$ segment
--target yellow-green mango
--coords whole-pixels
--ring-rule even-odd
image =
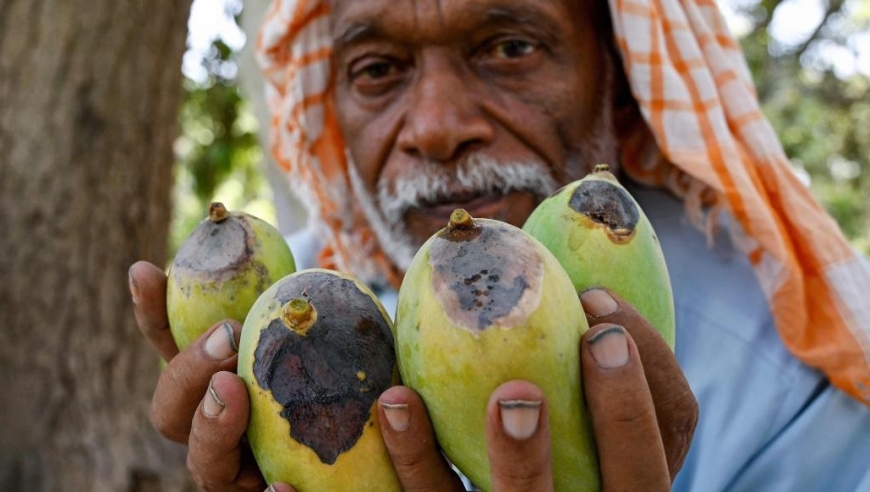
[[[268,223],[252,215],[238,211],[229,212],[220,201],[209,206],[209,216],[198,224],[180,247],[168,272],[166,302],[171,333],[181,351],[214,324],[224,319],[243,321],[256,299],[274,282],[296,270],[293,254],[280,232]]]
[[[552,461],[556,491],[598,490],[600,483],[595,446],[583,398],[579,356],[580,337],[589,328],[571,281],[551,253],[530,235],[509,224],[493,220],[472,218],[462,209],[455,210],[448,225],[427,240],[415,256],[401,284],[395,322],[397,355],[403,383],[417,391],[425,401],[438,441],[447,457],[478,487],[487,492],[492,487],[485,441],[486,406],[491,393],[500,385],[513,379],[525,379],[539,386],[547,395]]]
[[[553,253],[570,277],[578,294],[591,287],[604,287],[613,291],[634,306],[657,330],[673,350],[675,342],[675,320],[673,296],[667,266],[654,230],[640,206],[609,170],[607,165],[598,165],[589,175],[564,187],[538,205],[523,226],[524,230],[536,238]]]
[[[401,488],[382,438],[376,404],[380,394],[398,381],[391,320],[374,294],[353,277],[329,270],[309,269],[286,276],[265,291],[255,303],[244,322],[239,349],[238,373],[248,387],[250,410],[247,437],[258,465],[268,482],[282,481],[293,485],[298,492],[314,492],[351,490],[392,492]]]

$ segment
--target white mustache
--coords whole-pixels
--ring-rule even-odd
[[[544,164],[539,161],[516,161],[500,162],[486,155],[475,153],[459,164],[455,171],[438,164],[427,163],[424,168],[412,176],[399,178],[394,182],[391,190],[389,184],[382,182],[378,184],[377,194],[381,212],[389,223],[396,224],[400,222],[408,210],[427,204],[445,201],[458,194],[474,196],[479,195],[504,195],[514,191],[525,191],[542,198],[549,196],[556,190],[557,184]]]

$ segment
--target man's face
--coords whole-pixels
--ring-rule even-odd
[[[615,165],[615,147],[609,115],[608,64],[593,27],[594,16],[574,0],[335,0],[331,1],[335,72],[335,101],[342,133],[350,153],[352,183],[362,208],[387,252],[399,267],[406,268],[414,252],[429,236],[445,225],[453,208],[464,207],[474,216],[495,218],[520,226],[539,202],[561,185],[581,177],[599,161]]]

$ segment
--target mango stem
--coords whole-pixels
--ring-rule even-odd
[[[593,169],[593,173],[608,172],[609,172],[609,165],[605,163],[600,163],[595,165]]]
[[[284,306],[282,313],[282,320],[287,327],[303,337],[315,322],[317,317],[316,309],[305,299],[301,298],[294,298]]]
[[[224,203],[218,202],[212,202],[209,207],[209,215],[208,217],[211,222],[217,223],[221,222],[231,216],[223,204]]]
[[[466,229],[474,226],[474,222],[473,218],[465,209],[457,208],[451,213],[448,224],[448,230],[459,229]]]

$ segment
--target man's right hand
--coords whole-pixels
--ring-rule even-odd
[[[166,274],[155,265],[141,261],[131,266],[129,276],[135,316],[140,329],[168,364],[161,374],[154,392],[150,416],[154,426],[165,438],[188,445],[187,466],[197,484],[204,490],[262,491],[266,485],[249,449],[242,440],[247,425],[249,406],[247,391],[242,380],[235,375],[237,364],[237,350],[242,326],[238,321],[230,320],[218,322],[184,350],[179,352],[170,332],[166,308]]]

